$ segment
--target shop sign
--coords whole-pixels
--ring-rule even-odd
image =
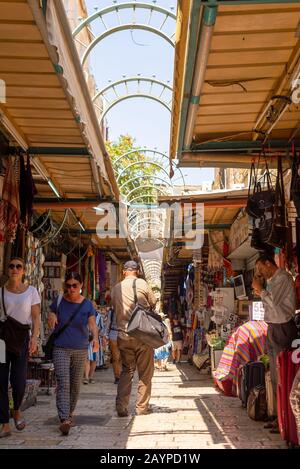
[[[252,311],[251,318],[252,320],[263,321],[264,319],[265,312],[264,310],[263,303],[260,301],[253,301],[252,304]]]

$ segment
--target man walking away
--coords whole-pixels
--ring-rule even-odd
[[[267,350],[270,360],[270,370],[275,402],[277,401],[276,396],[277,385],[276,356],[282,351],[290,348],[294,339],[297,338],[297,328],[294,320],[295,314],[296,300],[295,287],[293,278],[288,272],[283,269],[278,268],[273,257],[263,253],[256,262],[256,267],[257,275],[254,277],[252,285],[254,292],[260,296],[262,300],[265,312],[265,320],[268,324],[267,341]],[[276,420],[271,431],[276,434],[279,430],[277,421]],[[266,290],[263,285],[265,279],[267,285]]]
[[[118,332],[118,337],[117,341],[121,356],[122,366],[122,370],[118,386],[116,402],[116,409],[119,417],[126,417],[128,414],[128,407],[134,374],[137,367],[139,379],[138,388],[138,393],[136,405],[136,414],[141,415],[149,413],[149,402],[151,395],[151,382],[154,370],[154,362],[153,349],[137,339],[129,336],[127,333],[128,324],[133,310],[135,306],[134,281],[136,281],[136,287],[138,303],[145,308],[154,307],[157,301],[151,289],[148,285],[145,280],[138,278],[138,264],[132,260],[125,263],[123,272],[125,279],[113,287],[112,292],[112,302],[116,316]]]

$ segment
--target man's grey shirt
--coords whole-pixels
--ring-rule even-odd
[[[270,280],[267,281],[267,290],[262,290],[261,296],[265,312],[265,321],[268,323],[275,323],[279,324],[288,322],[295,316],[296,302],[296,295],[293,277],[286,271],[282,269],[278,269]]]

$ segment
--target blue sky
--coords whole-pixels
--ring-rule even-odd
[[[167,82],[172,86],[173,81],[174,51],[173,47],[161,38],[149,32],[137,30],[131,31],[127,30],[116,33],[106,38],[96,46],[91,54],[90,64],[99,89],[109,84],[109,80],[114,81],[126,77],[139,74],[152,77]],[[169,111],[157,102],[142,98],[137,98],[122,102],[114,107],[107,115],[110,140],[116,140],[120,134],[128,134],[135,138],[137,146],[146,147],[168,153],[170,137],[170,126],[171,116]],[[186,184],[195,184],[213,179],[213,171],[209,169],[183,168]],[[88,12],[93,14],[95,5],[99,9],[113,4],[113,0],[86,0]],[[176,0],[158,0],[156,4],[167,9],[174,8],[172,12],[176,13]],[[175,22],[169,19],[162,29],[170,35],[174,32]],[[109,27],[117,24],[116,14],[110,14],[106,19],[106,25]],[[99,20],[93,24],[92,29],[96,35],[105,29]],[[124,22],[130,22],[132,18],[132,12],[128,13],[121,11],[120,15]],[[162,18],[154,14],[150,23],[154,26],[160,26]],[[141,20],[145,23],[148,19],[149,13],[144,15],[136,16],[136,21]]]

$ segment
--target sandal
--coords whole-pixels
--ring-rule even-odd
[[[97,382],[93,379],[89,379],[89,383],[91,384],[95,384]]]
[[[7,437],[12,436],[12,435],[11,431],[5,431],[1,430],[0,433],[0,438],[4,438]]]
[[[83,384],[88,385],[89,384],[89,380],[87,379],[83,379]]]
[[[14,420],[15,426],[18,431],[21,431],[25,429],[26,425],[26,423],[24,419],[23,418],[19,420],[15,419]]]
[[[59,428],[61,432],[64,436],[67,436],[69,433],[70,429],[72,425],[72,420],[68,419],[69,420],[64,420],[61,424]]]

